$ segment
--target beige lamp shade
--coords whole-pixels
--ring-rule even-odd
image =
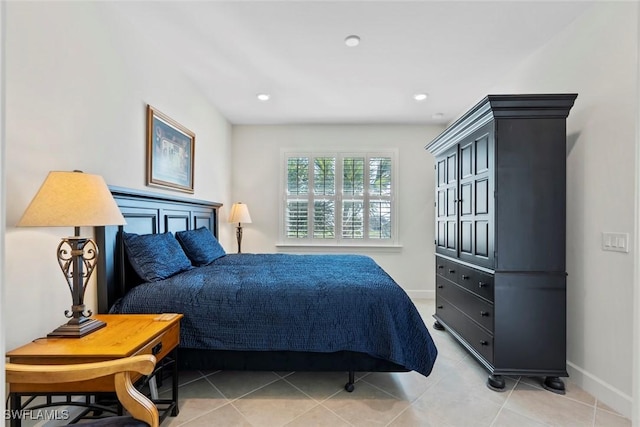
[[[231,210],[228,222],[233,223],[252,223],[251,219],[247,205],[243,203],[238,202],[233,204]]]
[[[117,225],[122,225],[126,222],[105,182],[101,176],[89,174],[78,171],[69,172],[63,171],[51,171],[31,202],[17,225],[22,226],[67,226],[71,227]]]

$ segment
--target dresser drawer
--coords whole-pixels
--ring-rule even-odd
[[[492,304],[461,287],[437,276],[436,281],[436,292],[477,323],[492,333],[494,329],[494,308]]]
[[[158,361],[164,358],[170,351],[178,346],[179,342],[179,323],[177,323],[153,339],[147,344],[135,353],[135,355],[151,354],[155,356]]]
[[[486,359],[489,363],[493,363],[493,348],[494,346],[493,335],[481,327],[459,310],[445,298],[437,294],[436,297],[436,319],[441,320],[450,330],[450,332],[454,332],[470,347]]]
[[[494,302],[494,276],[490,274],[471,268],[461,264],[451,263],[455,265],[450,267],[450,269],[455,269],[458,273],[456,283],[468,290],[491,302]]]
[[[446,272],[448,268],[448,260],[436,256],[436,262],[435,267],[436,274],[437,276],[446,277]]]
[[[461,265],[451,261],[444,258],[436,257],[436,274],[449,280],[456,282],[459,280],[459,266]]]

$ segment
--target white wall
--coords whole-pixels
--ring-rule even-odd
[[[443,130],[443,126],[389,125],[328,125],[254,126],[233,126],[233,144],[232,193],[235,200],[245,202],[249,207],[253,223],[245,225],[242,243],[243,252],[278,252],[279,204],[282,199],[279,193],[282,162],[281,149],[303,150],[342,149],[398,149],[398,217],[400,249],[386,249],[358,250],[347,248],[342,251],[363,253],[371,256],[413,297],[432,297],[434,288],[433,244],[434,238],[434,173],[432,157],[423,147]],[[295,252],[294,248],[287,247],[280,251]]]
[[[633,425],[640,425],[640,251],[636,250],[634,254],[634,292],[633,305],[634,309],[633,318],[633,347],[632,390],[633,404],[631,417]],[[640,105],[636,106],[636,154],[635,177],[636,187],[634,216],[635,224],[635,230],[634,237],[636,242],[640,241]],[[636,67],[636,99],[640,100],[640,42],[637,47]],[[640,34],[640,6],[637,12],[637,30]]]
[[[634,201],[636,196],[635,179],[636,130],[638,114],[638,4],[631,2],[598,2],[560,35],[532,56],[523,64],[500,78],[500,84],[494,88],[493,93],[578,92],[578,98],[568,118],[567,187],[568,361],[571,380],[626,416],[631,417],[632,389],[634,253],[638,247],[637,242],[631,242],[631,254],[601,251],[601,231],[625,232],[635,237]]]
[[[5,79],[5,60],[4,56],[5,52],[5,8],[5,2],[0,2],[0,354],[5,354],[5,340],[6,328],[4,304],[5,284],[5,215],[6,209],[5,186]],[[0,401],[5,402],[5,388],[0,388]],[[3,368],[0,374],[0,384],[3,384],[5,380],[5,372]]]
[[[634,254],[635,263],[634,274],[634,293],[633,304],[634,308],[633,327],[633,349],[632,390],[633,404],[631,417],[633,425],[640,425],[640,251],[636,250]],[[635,231],[634,236],[636,242],[640,241],[640,105],[636,106],[636,157],[635,178],[636,186],[634,220],[635,218]],[[636,67],[636,99],[640,100],[640,42],[637,47]],[[640,6],[637,12],[637,30],[640,34]]]
[[[70,295],[55,258],[55,251],[60,238],[72,234],[73,229],[19,229],[14,226],[50,170],[81,170],[102,175],[110,185],[181,195],[187,195],[145,187],[145,110],[147,102],[196,133],[194,198],[221,201],[227,206],[230,196],[229,174],[231,126],[219,113],[173,65],[170,53],[160,51],[149,41],[141,37],[133,25],[115,14],[106,2],[3,2],[6,6],[6,108],[6,282],[3,312],[7,320],[6,345],[8,350],[45,334],[66,321],[62,313],[72,305]],[[87,292],[87,304],[95,309],[95,281]],[[232,235],[226,229],[220,238],[224,244]],[[93,234],[91,229],[83,230],[83,234]]]

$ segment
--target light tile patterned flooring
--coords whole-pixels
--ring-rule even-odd
[[[416,304],[438,347],[439,354],[431,376],[425,377],[414,372],[400,373],[364,373],[357,375],[354,393],[347,393],[343,388],[348,376],[345,372],[325,373],[301,372],[202,372],[198,371],[180,372],[179,404],[180,412],[177,417],[167,417],[161,427],[192,427],[281,426],[330,427],[353,426],[467,426],[522,427],[545,426],[632,426],[630,422],[566,379],[567,394],[558,395],[545,390],[540,386],[540,378],[507,378],[506,392],[493,392],[486,387],[487,372],[446,332],[433,330],[434,300],[417,300]],[[23,422],[24,427],[35,427],[59,425],[53,422]],[[170,381],[166,381],[160,391],[163,398],[169,393]]]
[[[434,300],[417,300],[416,304],[436,343],[439,353],[433,372],[428,378],[414,372],[402,373],[364,373],[356,377],[355,391],[349,394],[342,388],[347,379],[347,373],[275,372],[181,372],[179,398],[180,414],[174,418],[168,417],[162,425],[191,427],[206,426],[376,426],[519,426],[631,426],[631,421],[618,415],[595,398],[565,379],[566,395],[558,395],[545,390],[540,385],[540,378],[507,378],[506,392],[493,392],[486,387],[487,372],[447,333],[433,330]]]

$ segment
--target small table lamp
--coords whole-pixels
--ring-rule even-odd
[[[236,231],[237,240],[238,244],[238,253],[241,253],[241,243],[243,230],[242,229],[241,223],[252,223],[251,219],[247,205],[239,202],[233,204],[231,210],[228,222],[233,223],[238,223]]]
[[[77,171],[69,172],[51,171],[16,226],[67,227],[75,227],[74,237],[63,238],[57,249],[58,262],[72,294],[71,314],[67,309],[64,315],[71,320],[47,335],[51,337],[81,337],[105,326],[105,323],[91,318],[92,311],[85,313],[84,296],[85,290],[98,258],[98,248],[92,239],[79,236],[80,227],[87,226],[122,225],[126,223],[102,176],[88,174]]]

